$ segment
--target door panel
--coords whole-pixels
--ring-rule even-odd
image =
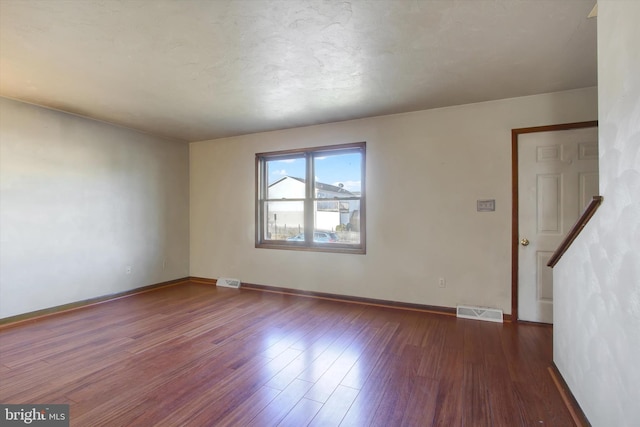
[[[599,176],[597,172],[585,172],[579,174],[580,184],[580,206],[585,207],[589,204],[593,196],[599,194]]]
[[[536,219],[538,233],[543,234],[556,234],[560,233],[561,217],[560,219],[561,211],[561,182],[562,176],[559,174],[540,174],[536,176],[537,180],[537,186],[536,190],[537,196],[537,204],[536,208],[537,212]]]
[[[519,236],[522,243],[518,251],[518,313],[521,320],[549,323],[553,323],[553,278],[551,269],[545,265],[593,196],[598,194],[598,176],[597,127],[590,128],[522,134],[518,140],[518,210]]]

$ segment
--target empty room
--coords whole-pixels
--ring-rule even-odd
[[[0,425],[149,426],[637,426],[640,416],[640,1],[627,0],[0,0]]]

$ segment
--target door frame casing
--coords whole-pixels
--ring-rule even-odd
[[[518,163],[518,147],[519,135],[531,133],[569,130],[594,127],[598,127],[598,120],[579,122],[551,125],[511,129],[512,161],[512,257],[511,261],[512,267],[512,284],[511,288],[512,299],[511,316],[513,322],[520,322],[518,311],[518,297],[519,247],[519,211],[518,186],[519,182],[518,177],[519,172]]]

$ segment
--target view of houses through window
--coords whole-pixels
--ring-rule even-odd
[[[292,248],[307,247],[327,249],[332,247],[362,250],[364,246],[363,225],[364,143],[333,147],[326,147],[303,151],[257,154],[258,170],[258,229],[257,244],[274,244]]]

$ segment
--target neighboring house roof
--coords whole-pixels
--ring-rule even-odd
[[[320,190],[343,194],[347,196],[355,196],[357,195],[341,187],[329,184],[319,182],[315,182],[315,187]],[[289,176],[285,176],[268,186],[272,187],[286,179],[292,179],[300,182],[305,184],[305,179]]]

